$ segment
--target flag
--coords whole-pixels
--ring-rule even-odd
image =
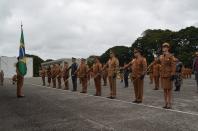
[[[21,23],[21,33],[20,44],[19,51],[19,55],[18,59],[19,57],[18,65],[18,69],[19,73],[23,76],[25,76],[27,72],[26,60],[25,53],[25,45],[24,41],[23,28]]]

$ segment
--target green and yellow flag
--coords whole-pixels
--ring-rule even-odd
[[[21,33],[20,44],[19,51],[19,55],[18,59],[19,57],[18,67],[19,73],[23,76],[25,76],[27,72],[26,60],[25,53],[25,46],[24,39],[23,30],[23,26],[21,23]]]

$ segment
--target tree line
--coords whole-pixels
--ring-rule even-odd
[[[147,58],[149,64],[153,61],[153,53],[157,54],[157,55],[161,54],[161,47],[162,43],[167,42],[171,44],[171,52],[181,61],[182,61],[185,66],[191,68],[193,57],[195,51],[198,50],[198,28],[192,26],[184,29],[182,29],[176,32],[176,31],[167,30],[155,29],[149,29],[143,32],[140,37],[137,38],[131,45],[131,47],[120,46],[116,46],[109,49],[104,53],[101,56],[101,60],[104,64],[107,61],[109,54],[108,54],[111,49],[115,52],[117,56],[120,61],[121,66],[122,65],[126,62],[130,61],[133,55],[133,49],[138,47],[139,48],[143,51],[143,55]]]
[[[121,66],[126,62],[127,63],[130,61],[133,56],[133,49],[137,47],[141,49],[149,64],[153,61],[153,53],[157,54],[157,55],[161,54],[161,47],[162,43],[167,42],[171,44],[171,52],[181,61],[182,61],[185,66],[191,68],[193,57],[194,52],[198,49],[198,28],[192,26],[184,29],[182,29],[178,31],[165,30],[157,29],[150,29],[146,30],[142,33],[140,37],[138,37],[133,43],[132,42],[130,47],[122,46],[115,46],[106,50],[100,57],[102,63],[106,63],[109,57],[109,51],[112,50],[114,51],[118,58]],[[41,64],[41,63],[45,61],[41,58],[37,56],[33,55],[28,55],[26,56],[33,57],[33,70],[34,76],[39,76],[39,68]],[[88,64],[90,67],[93,63],[93,56],[91,56],[87,58]],[[52,59],[48,60],[46,61],[52,61],[50,60]]]

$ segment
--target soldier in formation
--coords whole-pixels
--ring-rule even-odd
[[[56,80],[57,76],[56,67],[57,69],[56,64],[53,64],[53,66],[51,70],[52,79],[53,87],[54,88],[56,88]]]
[[[47,72],[48,85],[49,87],[51,85],[52,77],[51,66],[48,66],[47,70],[46,74]]]
[[[161,80],[161,85],[164,91],[164,95],[165,105],[163,108],[167,109],[171,109],[172,105],[171,106],[172,98],[172,94],[173,82],[176,68],[175,63],[174,57],[170,52],[170,44],[168,43],[164,43],[162,46],[162,50],[163,52],[159,59],[160,60],[161,68],[160,74]]]
[[[142,103],[143,99],[143,91],[144,81],[144,77],[147,72],[147,63],[146,59],[142,56],[142,52],[141,50],[137,48],[138,49],[134,49],[134,57],[136,58],[132,59],[132,60],[129,64],[125,65],[124,69],[125,68],[131,67],[132,71],[132,80],[134,88],[135,96],[135,100],[132,102],[137,103]]]
[[[65,87],[64,88],[65,90],[69,90],[69,69],[68,71],[69,67],[67,62],[64,62],[64,67],[62,73],[64,74],[62,74]]]
[[[77,76],[76,72],[78,68],[78,64],[76,62],[76,58],[72,58],[72,65],[69,67],[69,71],[71,68],[71,75],[73,87],[73,91],[77,91]]]
[[[94,61],[93,68],[92,66],[93,72],[92,70],[93,74],[93,75],[95,86],[96,91],[95,96],[101,96],[101,78],[102,78],[101,74],[102,68],[102,64],[100,62],[99,57],[96,56]]]
[[[56,64],[56,74],[58,85],[57,89],[58,88],[59,89],[63,88],[61,86],[62,72],[62,68],[60,64]]]
[[[86,60],[82,58],[81,61],[81,62],[78,69],[76,70],[75,75],[76,73],[81,81],[82,86],[82,90],[81,93],[87,93],[87,82],[88,78],[87,80],[88,76],[87,77],[88,73],[88,68],[86,64]]]
[[[103,68],[104,71],[106,67],[108,70],[107,69],[108,73],[108,77],[110,89],[110,93],[108,97],[106,98],[115,99],[116,97],[116,85],[117,73],[119,69],[119,61],[116,57],[114,52],[112,51],[110,51],[110,57],[106,64]]]
[[[175,60],[176,64],[175,62],[176,66],[175,79],[175,87],[176,87],[174,91],[180,91],[181,86],[182,82],[182,73],[181,75],[183,66],[182,62],[178,61],[180,60],[176,58],[176,62]]]

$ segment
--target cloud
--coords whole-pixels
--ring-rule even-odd
[[[162,1],[156,0],[141,0],[137,1],[133,0],[61,0],[53,0],[17,0],[13,1],[9,0],[0,0],[0,43],[1,41],[0,55],[14,56],[18,54],[18,50],[20,35],[20,22],[23,21],[26,47],[27,53],[38,55],[44,59],[51,58],[55,59],[67,57],[87,57],[94,54],[100,55],[110,47],[118,45],[123,45],[130,46],[137,37],[140,36],[143,31],[149,28],[154,29],[160,28],[165,29],[178,30],[187,26],[197,25],[198,13],[198,7],[197,9],[198,2],[195,0],[166,0]]]

